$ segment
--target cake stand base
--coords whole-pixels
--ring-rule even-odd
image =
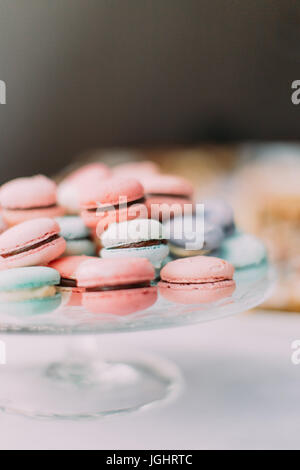
[[[16,414],[32,418],[51,419],[82,419],[103,417],[146,409],[169,401],[178,395],[182,384],[180,374],[174,365],[160,358],[142,356],[136,353],[128,357],[122,354],[122,359],[115,357],[108,358],[104,361],[100,359],[100,355],[96,354],[93,347],[94,339],[88,338],[89,347],[75,350],[71,349],[63,360],[42,364],[18,364],[4,366],[1,371],[0,410],[4,412]],[[78,343],[83,342],[78,338]]]

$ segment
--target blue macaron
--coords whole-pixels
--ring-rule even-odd
[[[244,269],[253,266],[257,266],[267,261],[267,253],[266,248],[263,242],[255,236],[248,234],[237,232],[235,234],[225,239],[221,246],[219,253],[219,257],[229,262],[237,269]]]
[[[65,217],[61,217],[56,219],[60,227],[60,235],[66,240],[67,244],[66,251],[64,254],[66,256],[79,256],[81,255],[92,256],[96,255],[96,249],[94,244],[90,237],[90,231],[85,225],[80,217],[74,216],[67,216]]]
[[[29,314],[37,314],[49,312],[59,307],[61,300],[61,295],[57,293],[57,286],[60,282],[60,274],[52,268],[35,266],[31,267],[17,268],[8,270],[0,271],[0,309],[3,313],[20,314],[28,315]]]
[[[188,214],[181,217],[176,217],[164,225],[168,239],[171,254],[176,257],[184,257],[210,253],[218,250],[222,243],[225,236],[224,232],[220,226],[206,221],[194,214]]]
[[[204,206],[204,210],[205,222],[211,224],[220,226],[226,235],[229,235],[233,233],[235,229],[234,214],[232,207],[228,203],[222,199],[215,198],[211,198],[203,201]]]

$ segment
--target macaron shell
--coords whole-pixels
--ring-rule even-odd
[[[43,209],[19,210],[15,210],[3,209],[3,217],[7,225],[11,227],[32,219],[43,218],[53,218],[63,216],[65,212],[64,208],[60,206],[56,206]]]
[[[147,196],[145,203],[147,210],[149,218],[156,219],[162,221],[167,221],[173,217],[178,217],[183,215],[183,213],[192,213],[194,208],[193,201],[185,198],[166,196]]]
[[[66,244],[65,240],[61,236],[59,238],[48,243],[44,245],[26,252],[7,258],[0,258],[0,270],[2,270],[20,267],[35,266],[44,266],[48,265],[51,261],[59,257],[64,253],[66,248]]]
[[[79,287],[93,288],[98,287],[107,287],[112,286],[127,285],[151,281],[154,279],[155,273],[154,268],[148,260],[143,258],[102,259],[95,258],[86,261],[79,266],[76,272],[77,283]]]
[[[1,210],[0,217],[0,234],[4,232],[4,231],[8,229],[8,226],[3,217],[2,212]]]
[[[57,197],[60,204],[61,205],[66,208],[67,212],[71,214],[79,214],[80,210],[80,202],[82,193],[84,194],[86,188],[90,186],[99,185],[102,181],[111,177],[111,170],[104,164],[95,162],[95,163],[88,164],[72,172],[59,184],[58,188]]]
[[[60,227],[53,219],[45,218],[35,219],[28,221],[22,223],[9,229],[0,235],[0,256],[16,250],[24,248],[43,241],[59,233]]]
[[[69,214],[79,214],[80,210],[80,190],[77,186],[69,182],[65,182],[60,184],[58,188],[57,195],[58,202],[60,206],[65,208],[66,212]]]
[[[267,259],[267,252],[265,247],[262,241],[256,237],[252,235],[244,234],[236,234],[229,238],[225,239],[221,247],[220,252],[220,257],[226,260],[231,263],[237,268],[243,268],[254,265],[258,265]]]
[[[82,296],[82,306],[89,312],[97,314],[111,314],[121,316],[125,316],[136,312],[145,310],[155,304],[157,300],[157,287],[146,287],[148,288],[126,289],[113,291],[89,293],[84,293]]]
[[[21,302],[0,303],[0,311],[6,314],[11,315],[15,317],[23,316],[38,315],[51,313],[58,309],[61,305],[62,298],[60,294],[56,294],[55,296],[38,299],[29,300]]]
[[[175,284],[164,282],[159,282],[158,285],[159,292],[162,297],[172,302],[182,304],[192,304],[213,303],[231,297],[236,289],[236,283],[232,280],[228,280],[224,281],[220,281],[212,283],[196,284]]]
[[[109,167],[103,163],[99,162],[93,162],[88,164],[87,164],[78,168],[67,175],[67,177],[63,180],[61,184],[66,182],[80,185],[84,184],[92,179],[105,179],[111,177],[111,171]]]
[[[90,259],[94,259],[86,256],[65,256],[67,257],[63,257],[51,262],[48,266],[56,270],[60,273],[61,278],[70,279],[76,279],[75,274],[78,267],[84,262]]]
[[[208,199],[203,201],[204,206],[205,220],[210,223],[220,225],[226,232],[234,226],[234,215],[232,207],[225,201],[221,199],[214,198]]]
[[[190,182],[184,178],[172,175],[151,175],[151,176],[140,179],[144,187],[145,194],[150,195],[160,194],[185,196],[192,197],[194,192],[194,188]]]
[[[101,249],[101,257],[104,259],[126,258],[130,257],[139,258],[145,258],[149,260],[155,268],[160,268],[163,260],[167,257],[169,253],[169,247],[165,244],[159,244],[159,245],[131,248]]]
[[[38,288],[42,286],[49,286],[58,285],[60,282],[60,275],[58,271],[54,269],[47,267],[36,266],[34,267],[30,267],[18,268],[0,272],[0,292],[13,290]]]
[[[105,248],[114,247],[130,243],[137,243],[152,240],[161,240],[166,238],[164,235],[164,229],[161,223],[156,220],[138,218],[134,220],[111,224],[101,237],[102,244]]]
[[[117,223],[129,220],[133,220],[137,218],[148,218],[148,212],[145,204],[137,203],[125,208],[108,211],[99,212],[92,212],[85,210],[81,211],[81,216],[86,226],[92,229],[96,229],[98,236],[99,236],[113,223]]]
[[[89,185],[82,196],[80,204],[83,209],[97,208],[99,204],[108,205],[118,205],[120,201],[120,197],[127,199],[127,202],[138,200],[144,197],[144,189],[140,182],[132,178],[125,178],[113,177],[98,185]]]
[[[66,243],[66,250],[64,254],[64,256],[78,256],[82,255],[91,256],[95,256],[96,254],[96,249],[95,245],[92,241],[87,239],[88,240],[68,240]]]
[[[56,221],[60,228],[60,235],[67,240],[76,240],[90,237],[90,231],[85,225],[80,217],[76,216],[67,216],[65,217],[60,217],[56,219]]]
[[[2,186],[0,192],[0,202],[2,207],[6,209],[24,209],[36,207],[48,206],[56,204],[56,184],[48,178],[42,175],[38,175],[28,178],[18,178],[7,183]]]
[[[175,260],[167,264],[161,271],[161,279],[168,282],[175,283],[206,283],[232,279],[234,274],[234,269],[232,265],[226,261],[218,258],[205,256],[195,256],[197,257],[192,257]]]
[[[165,224],[165,230],[169,238],[171,245],[175,247],[174,252],[176,252],[176,247],[183,249],[187,252],[196,251],[189,256],[194,256],[199,250],[210,252],[218,249],[225,238],[224,232],[220,226],[215,224],[205,223],[203,219],[193,214],[188,215],[186,214],[182,217],[175,218]]]

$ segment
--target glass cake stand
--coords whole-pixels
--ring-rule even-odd
[[[192,304],[186,303],[175,303],[167,300],[158,293],[157,301],[147,309],[126,315],[121,311],[117,314],[100,314],[89,312],[78,302],[70,301],[68,295],[58,299],[50,307],[30,313],[20,305],[16,306],[8,305],[0,307],[0,338],[4,340],[5,336],[11,334],[28,335],[27,342],[35,354],[35,359],[27,362],[21,358],[14,364],[9,362],[0,368],[1,383],[0,396],[0,410],[34,418],[48,418],[73,419],[103,417],[120,413],[126,413],[147,408],[170,401],[178,395],[182,386],[181,376],[176,366],[161,358],[123,351],[116,356],[110,341],[105,346],[105,334],[115,339],[118,333],[118,350],[120,349],[122,337],[119,333],[169,328],[211,321],[240,313],[257,306],[265,300],[271,292],[275,278],[274,272],[267,264],[257,268],[245,269],[236,273],[237,288],[232,297],[222,299],[215,303]],[[35,350],[35,335],[51,335],[46,360],[40,360],[39,350]],[[63,358],[56,358],[54,352],[60,334],[66,350]]]

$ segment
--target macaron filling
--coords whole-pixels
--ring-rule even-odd
[[[23,211],[38,210],[51,209],[56,208],[59,206],[56,204],[50,204],[52,205],[38,206],[33,206],[24,208],[10,207],[2,207],[6,210],[17,211]]]
[[[151,285],[150,281],[145,281],[140,283],[124,284],[113,286],[103,286],[99,287],[85,288],[85,292],[103,292],[119,290],[128,289],[133,289],[140,288],[151,287]],[[78,282],[74,279],[66,278],[62,278],[60,283],[60,287],[65,287],[74,288],[78,287]]]
[[[174,194],[160,193],[147,193],[146,197],[161,197],[166,198],[164,197],[172,198],[177,199],[175,198],[181,199],[185,199],[189,201],[190,201],[190,197],[187,195]]]
[[[88,208],[86,210],[93,213],[98,211],[100,212],[104,212],[116,210],[120,210],[125,209],[132,206],[136,204],[143,204],[145,203],[145,199],[144,197],[126,203],[116,204],[107,204],[107,205],[99,203],[96,207]]]
[[[159,285],[168,288],[175,288],[173,287],[183,288],[188,287],[196,289],[207,288],[211,288],[215,287],[222,288],[226,288],[234,284],[234,281],[231,279],[223,279],[225,280],[221,280],[213,282],[212,281],[208,282],[186,283],[180,282],[160,281]]]
[[[173,244],[169,242],[170,250],[175,256],[182,257],[186,257],[202,255],[208,254],[212,251],[204,248],[200,250],[186,250],[186,249]]]
[[[167,245],[167,240],[163,239],[161,240],[148,240],[144,241],[136,242],[131,243],[122,245],[118,245],[110,247],[107,247],[106,250],[124,249],[137,248],[146,247],[163,245]]]
[[[0,302],[14,302],[25,301],[29,300],[46,298],[55,296],[57,292],[55,286],[44,286],[40,287],[32,288],[25,289],[27,288],[21,289],[8,291],[4,292],[0,292]]]
[[[30,245],[14,250],[13,251],[1,254],[1,257],[6,259],[20,254],[25,253],[30,251],[47,245],[60,238],[59,234],[55,234],[37,243]]]
[[[146,281],[146,282],[137,283],[133,284],[124,284],[113,286],[104,286],[100,287],[86,288],[86,292],[103,292],[114,291],[125,290],[143,288],[147,288],[151,287],[151,285],[150,281]]]

